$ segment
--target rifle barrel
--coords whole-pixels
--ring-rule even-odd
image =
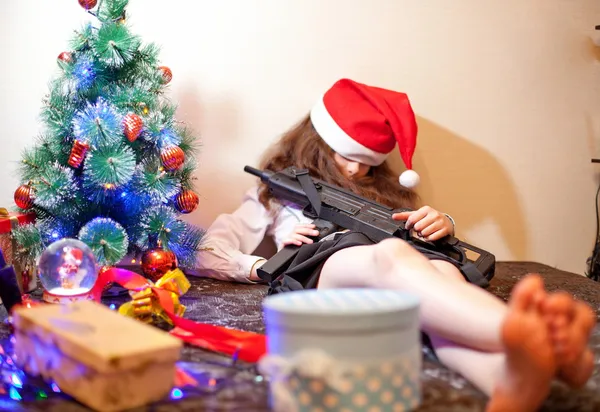
[[[266,182],[272,174],[272,172],[266,171],[262,171],[253,167],[249,166],[244,166],[244,171],[255,176],[260,178],[262,182]]]

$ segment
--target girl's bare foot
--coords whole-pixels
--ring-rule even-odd
[[[588,305],[574,300],[567,292],[558,292],[548,296],[543,305],[543,312],[549,328],[556,355],[559,378],[570,386],[578,388],[583,386],[592,375],[594,367],[594,357],[588,346],[589,339],[596,322],[596,314]]]
[[[556,361],[553,347],[547,324],[541,311],[540,297],[545,296],[541,279],[536,276],[528,276],[519,282],[515,287],[508,305],[509,311],[502,328],[502,339],[506,356],[506,362],[504,370],[491,396],[486,412],[528,412],[537,410],[547,397],[550,389],[550,385],[556,372]]]

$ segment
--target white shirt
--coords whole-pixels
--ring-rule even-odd
[[[283,206],[274,202],[271,211],[267,210],[258,199],[258,187],[253,187],[245,193],[242,203],[233,213],[219,215],[205,233],[203,240],[203,250],[198,255],[196,266],[204,276],[222,280],[253,283],[249,278],[251,269],[256,262],[265,257],[251,255],[266,236],[272,236],[278,251],[283,247],[283,242],[292,232],[295,226],[300,223],[309,223],[313,220],[303,216],[302,210],[288,206]]]

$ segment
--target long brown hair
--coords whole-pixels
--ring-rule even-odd
[[[418,200],[417,194],[411,190],[404,188],[399,184],[398,179],[386,162],[378,166],[371,167],[367,175],[359,179],[351,180],[346,178],[338,169],[334,160],[334,152],[318,134],[313,125],[309,115],[305,117],[290,129],[274,144],[265,152],[260,163],[260,168],[276,172],[291,166],[308,170],[311,176],[337,186],[342,187],[368,199],[378,202],[393,208],[405,207],[414,209]],[[264,183],[260,183],[259,190],[259,200],[266,208],[270,209],[272,197]]]

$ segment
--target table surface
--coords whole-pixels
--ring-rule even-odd
[[[201,383],[212,377],[217,382],[216,386],[199,386],[186,397],[178,400],[166,399],[149,407],[136,409],[136,411],[158,411],[162,412],[179,411],[268,411],[268,385],[257,372],[254,365],[238,362],[234,365],[230,358],[187,345],[182,352],[180,365],[198,378]],[[181,300],[187,308],[185,317],[204,322],[260,333],[265,333],[260,304],[266,293],[266,286],[229,283],[189,277],[193,286]],[[462,377],[425,355],[421,377],[423,385],[423,401],[418,411],[481,411],[485,409],[486,397]],[[595,309],[600,309],[600,284],[586,278],[536,263],[522,262],[499,262],[489,291],[503,300],[507,299],[514,284],[527,273],[536,272],[542,275],[549,290],[568,290],[577,298],[589,302]],[[600,329],[596,328],[591,344],[596,352],[596,370],[594,376],[583,390],[575,392],[557,384],[541,411],[569,411],[600,410]],[[17,403],[4,398],[0,400],[0,410],[52,412],[80,412],[89,410],[66,396],[35,402]],[[102,298],[105,304],[119,304],[128,300],[128,295]],[[6,340],[9,336],[8,329],[4,323],[0,328],[0,339]],[[0,307],[0,316],[3,320],[7,313]]]

